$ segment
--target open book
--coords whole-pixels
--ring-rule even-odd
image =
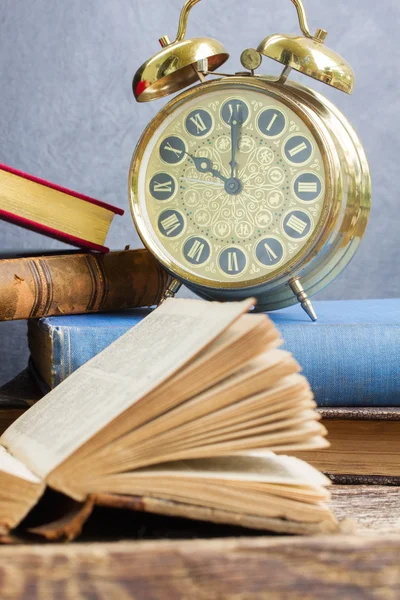
[[[226,304],[194,300],[170,299],[128,332],[75,372],[10,426],[0,439],[0,532],[4,533],[16,527],[40,499],[47,486],[79,502],[128,503],[136,509],[279,531],[305,533],[337,530],[337,522],[327,506],[329,480],[308,464],[285,454],[327,446],[308,381],[299,372],[299,366],[289,353],[278,349],[280,343],[279,332],[265,314],[247,314],[254,304],[253,300]]]

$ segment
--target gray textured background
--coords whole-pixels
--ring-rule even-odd
[[[131,79],[137,67],[159,48],[157,38],[167,33],[174,38],[182,0],[0,0],[0,161],[127,209],[125,217],[116,217],[107,243],[114,249],[140,244],[133,228],[127,204],[127,174],[132,153],[141,131],[166,101],[137,105],[131,93]],[[305,0],[311,30],[321,26],[329,31],[327,43],[351,63],[356,73],[356,88],[352,98],[302,76],[301,81],[328,96],[351,120],[360,136],[370,161],[374,185],[373,206],[369,228],[358,254],[343,274],[318,297],[332,299],[398,296],[400,291],[398,259],[399,236],[398,157],[399,96],[398,88],[400,59],[399,38],[400,4],[398,0]],[[256,45],[271,32],[298,32],[296,10],[289,0],[205,0],[193,9],[188,32],[189,37],[206,35],[220,39],[231,53],[231,58],[224,70],[240,70],[240,50]],[[25,322],[0,323],[0,384],[26,365]],[[63,248],[59,243],[0,221],[0,250],[27,248]],[[277,73],[277,64],[264,59],[263,72]]]

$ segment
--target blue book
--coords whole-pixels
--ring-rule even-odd
[[[293,353],[310,382],[319,407],[360,407],[400,406],[400,299],[381,300],[315,301],[314,305],[319,319],[313,324],[298,305],[269,315],[278,327],[285,341],[284,347]],[[79,367],[144,318],[149,312],[143,308],[116,313],[47,317],[29,322],[29,343],[34,370],[46,385],[53,388]]]

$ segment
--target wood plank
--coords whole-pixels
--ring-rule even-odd
[[[349,485],[345,486],[334,485],[332,488],[332,501],[331,505],[335,514],[339,519],[350,518],[356,522],[356,531],[358,534],[379,532],[384,533],[400,533],[400,487],[394,486],[353,486]]]
[[[253,515],[242,516],[224,511],[217,511],[184,505],[178,507],[166,501],[132,496],[96,496],[94,504],[65,506],[63,511],[50,518],[53,501],[61,501],[58,497],[49,495],[31,524],[26,524],[28,531],[45,537],[50,541],[60,541],[64,538],[72,540],[85,524],[79,541],[89,542],[102,540],[137,539],[158,539],[223,538],[230,537],[261,536],[267,533],[283,533],[287,535],[309,535],[337,533],[336,529],[329,530],[315,526],[277,519],[262,519]],[[339,486],[335,485],[331,487],[332,493],[332,510],[340,521],[338,529],[342,533],[400,533],[400,488],[392,486]],[[23,527],[19,533],[23,535]],[[58,520],[61,513],[63,518]]]
[[[105,542],[44,545],[5,546],[0,548],[0,599],[5,600],[19,598],[33,600],[45,598],[103,600],[138,598],[148,600],[159,598],[220,600],[224,598],[247,599],[287,599],[312,600],[382,598],[400,598],[400,534],[386,533],[400,527],[400,488],[377,486],[334,486],[332,505],[339,518],[348,517],[359,521],[358,535],[340,535],[305,537],[283,536],[267,536],[209,539]],[[200,537],[209,524],[186,521]],[[159,529],[159,536],[167,535],[171,520],[165,517],[165,530]],[[132,513],[125,510],[126,522]],[[103,524],[99,522],[97,526],[100,534]],[[222,534],[216,525],[215,535]],[[125,511],[114,511],[122,516]],[[162,521],[157,516],[158,528]]]
[[[17,547],[0,548],[0,597],[4,600],[19,598],[33,600],[44,598],[102,600],[137,598],[149,600],[158,598],[215,600],[224,598],[247,599],[267,599],[290,598],[294,600],[331,599],[400,598],[400,536],[379,536],[270,537],[210,540],[128,542]]]

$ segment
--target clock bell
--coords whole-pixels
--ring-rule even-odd
[[[161,50],[142,65],[135,74],[133,81],[133,92],[137,102],[145,102],[167,96],[198,82],[204,82],[207,75],[224,76],[214,72],[225,63],[230,56],[220,42],[208,37],[185,39],[188,18],[191,10],[200,0],[187,0],[181,12],[177,34],[174,42],[166,35],[160,38]],[[263,55],[283,64],[285,68],[279,80],[283,83],[293,69],[351,95],[354,84],[354,74],[352,68],[340,55],[326,47],[324,43],[328,31],[318,28],[313,36],[308,26],[305,10],[301,0],[291,0],[296,8],[302,36],[279,34],[269,35],[261,42],[256,50],[251,48],[243,51],[241,58],[242,65],[253,75],[255,70],[260,67]]]

